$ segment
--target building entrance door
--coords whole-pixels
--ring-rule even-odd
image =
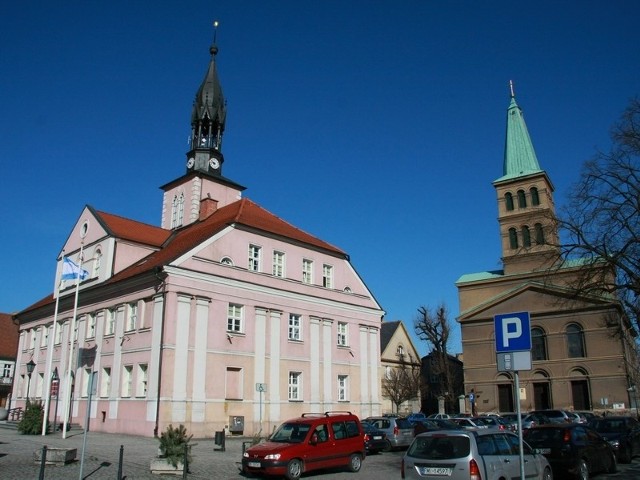
[[[591,410],[589,395],[588,380],[579,380],[577,381],[572,381],[571,383],[573,402],[573,406],[574,410]]]
[[[552,408],[550,398],[550,390],[548,381],[543,383],[533,383],[534,395],[534,406],[536,410],[544,410]]]
[[[514,402],[512,386],[507,384],[508,385],[498,385],[498,390],[499,412],[514,412]]]

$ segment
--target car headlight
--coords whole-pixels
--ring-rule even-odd
[[[278,460],[281,456],[280,452],[275,454],[269,454],[264,457],[265,460]]]
[[[243,454],[244,459],[245,458],[248,458],[249,456],[248,452],[246,450]]]
[[[617,438],[616,440],[609,440],[609,444],[613,447],[615,448],[619,448],[620,444],[620,442]]]

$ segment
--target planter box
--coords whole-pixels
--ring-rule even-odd
[[[178,462],[177,467],[173,467],[173,465],[167,462],[165,458],[160,458],[151,461],[150,468],[152,474],[169,475],[182,475],[184,466],[182,462]]]
[[[47,447],[45,464],[62,465],[75,461],[77,454],[77,448],[51,448]],[[35,463],[40,464],[42,460],[42,448],[34,452]]]

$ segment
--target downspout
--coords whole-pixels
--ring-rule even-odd
[[[158,437],[159,424],[160,396],[161,391],[162,369],[163,350],[164,338],[164,333],[166,310],[166,291],[164,291],[165,286],[164,279],[159,276],[162,271],[162,267],[158,267],[156,270],[156,277],[161,280],[161,285],[163,290],[162,295],[163,300],[161,320],[160,342],[158,356],[158,379],[156,397],[157,395],[156,404],[156,410],[154,430],[154,438]]]

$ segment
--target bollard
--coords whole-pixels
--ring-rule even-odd
[[[117,480],[123,480],[122,474],[123,460],[123,452],[124,448],[122,444],[120,447],[119,454],[119,459],[117,476]]]
[[[214,443],[222,448],[219,450],[225,452],[225,434],[224,430],[222,431],[216,431],[214,435]]]
[[[189,467],[188,466],[188,451],[189,447],[188,444],[184,444],[184,451],[183,472],[183,479],[187,479],[187,475]]]
[[[47,448],[46,444],[42,450],[42,454],[41,463],[40,467],[39,480],[44,480],[44,474],[46,462]]]

